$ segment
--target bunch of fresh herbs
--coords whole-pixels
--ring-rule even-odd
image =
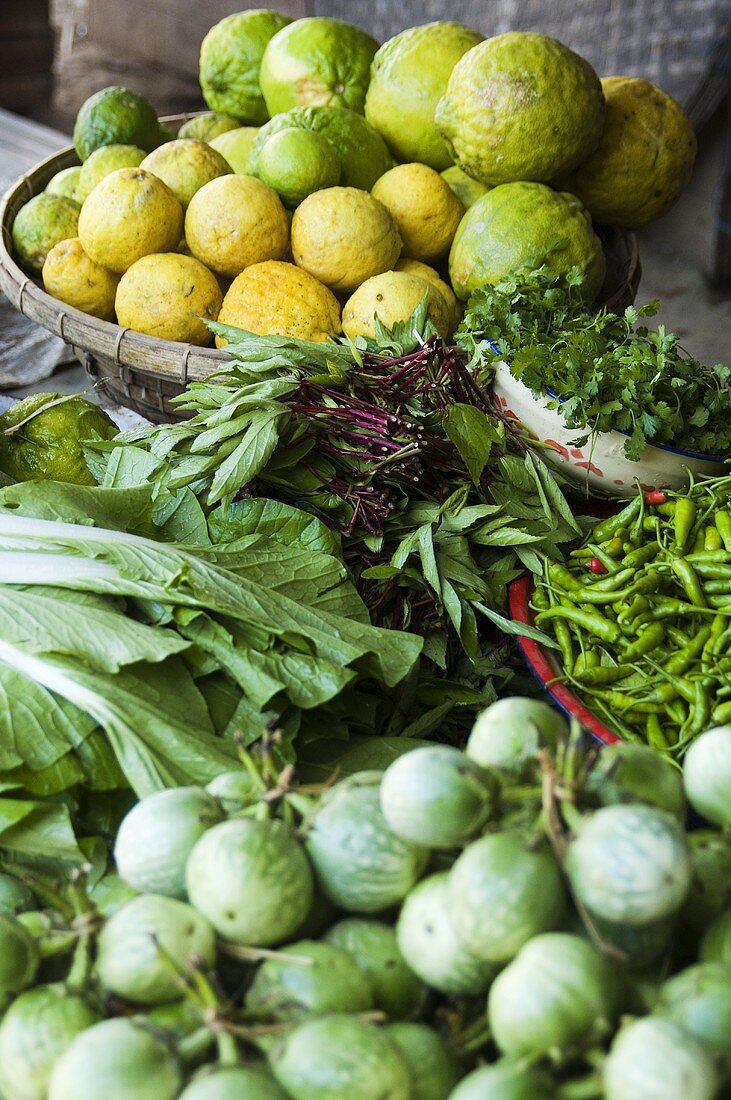
[[[653,330],[637,322],[657,313],[657,303],[627,308],[621,316],[607,310],[588,309],[582,301],[578,272],[558,280],[538,271],[492,287],[483,287],[472,296],[457,340],[488,368],[503,359],[536,397],[552,396],[549,407],[558,410],[569,428],[577,430],[576,445],[582,445],[593,435],[615,429],[626,433],[625,456],[636,462],[648,443],[668,444],[678,448],[723,457],[731,455],[731,368],[721,365],[705,366],[684,352],[676,334],[666,332],[662,325]]]

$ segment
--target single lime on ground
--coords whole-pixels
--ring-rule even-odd
[[[192,138],[207,142],[223,133],[236,129],[240,126],[239,120],[231,116],[213,111],[199,113],[188,120],[179,128],[177,138]]]
[[[113,320],[115,299],[119,276],[98,264],[87,255],[78,237],[60,241],[48,252],[42,271],[44,288],[50,295],[83,312],[103,320]]]
[[[62,195],[43,193],[34,197],[19,210],[12,227],[12,240],[15,257],[23,268],[35,273],[40,273],[50,249],[60,241],[77,236],[80,208],[77,202]]]
[[[515,182],[495,187],[471,206],[460,223],[449,256],[450,280],[457,296],[465,300],[473,290],[485,285],[493,285],[522,273],[541,269],[558,277],[577,265],[583,274],[583,288],[587,300],[592,300],[600,288],[605,274],[605,261],[601,243],[592,228],[591,218],[579,199],[570,194],[557,192],[543,184],[528,182]]]
[[[114,144],[133,145],[149,152],[164,140],[155,110],[146,98],[121,86],[110,86],[99,91],[87,99],[79,110],[74,127],[73,140],[80,159],[84,162],[94,150],[102,146]]]
[[[697,141],[689,118],[679,103],[655,85],[640,78],[615,76],[603,79],[602,84],[607,104],[607,113],[598,147],[565,181],[565,187],[578,195],[598,223],[621,228],[635,228],[661,217],[671,209],[690,180],[697,149]]]
[[[48,183],[45,189],[46,193],[62,195],[75,201],[79,201],[76,194],[76,190],[78,183],[81,170],[81,166],[75,165],[71,167],[63,169],[55,174]]]
[[[444,140],[436,128],[434,117],[437,104],[444,93],[454,66],[466,52],[483,40],[483,35],[459,22],[437,21],[406,29],[383,44],[374,57],[365,105],[365,117],[381,133],[396,159],[402,162],[419,161],[441,171],[453,162]]]
[[[331,339],[341,332],[339,303],[329,289],[306,272],[292,264],[275,261],[265,261],[246,268],[233,282],[225,297],[219,316],[220,322],[263,335],[274,334],[321,342]],[[217,337],[217,347],[226,346],[225,338]]]
[[[194,258],[176,253],[146,255],[131,266],[121,278],[116,294],[116,311],[119,324],[154,337],[202,346],[211,342],[212,334],[205,324],[205,320],[216,320],[221,306],[222,296],[217,280],[211,271]]]
[[[159,147],[147,156],[142,163],[142,167],[164,181],[173,192],[185,211],[193,196],[202,186],[214,179],[230,173],[231,167],[222,155],[205,142],[195,139],[183,138],[174,140]]]
[[[309,195],[324,188],[336,186],[340,182],[341,170],[340,160],[333,145],[322,133],[289,127],[273,135],[262,148],[259,159],[259,177],[277,192],[288,207],[295,207]]]
[[[435,121],[455,160],[468,174],[488,185],[522,180],[550,182],[561,172],[576,167],[597,147],[601,133],[605,107],[600,79],[587,61],[553,38],[530,32],[514,31],[488,39],[474,47],[455,64],[444,95],[437,105]]]
[[[372,275],[391,270],[401,252],[401,240],[394,219],[385,206],[366,192],[346,187],[334,187],[312,193],[295,211],[292,220],[291,233],[292,253],[296,263],[337,293],[350,293]]]
[[[260,87],[260,67],[263,54],[270,39],[291,21],[289,17],[277,11],[266,9],[256,9],[233,13],[211,27],[201,43],[199,77],[204,100],[213,111],[229,115],[248,125],[262,125],[269,116]]]
[[[121,275],[141,257],[152,253],[172,251],[177,247],[183,234],[183,212],[179,201],[165,183],[149,172],[139,167],[120,169],[105,177],[93,190],[82,207],[78,225],[78,235],[85,251],[94,261]]]
[[[77,201],[83,203],[94,188],[100,181],[112,172],[121,168],[138,167],[147,155],[145,151],[136,146],[115,144],[100,147],[90,155],[81,167],[76,196]]]
[[[259,127],[239,127],[218,135],[208,140],[211,147],[221,154],[234,172],[238,174],[247,174],[248,161],[253,142],[259,132]]]
[[[119,430],[103,410],[78,396],[64,398],[56,393],[41,393],[32,395],[20,401],[0,417],[0,470],[19,481],[43,479],[83,485],[94,485],[95,481],[85,462],[82,444],[84,440],[113,438]]]
[[[272,259],[279,260],[284,256],[289,240],[289,223],[283,204],[275,191],[258,179],[244,175],[226,175],[212,181],[199,190],[190,202],[185,219],[185,237],[192,254],[213,271],[233,278],[250,265]]]
[[[424,296],[428,295],[427,314],[440,334],[446,337],[450,324],[448,308],[439,289],[426,280],[407,272],[388,271],[369,278],[361,284],[343,307],[342,321],[344,333],[352,339],[359,335],[374,338],[376,334],[376,316],[386,328],[391,329],[398,323],[408,320],[423,300]]]
[[[378,178],[395,164],[382,138],[363,116],[346,108],[317,106],[295,108],[276,116],[260,129],[252,144],[247,167],[248,172],[257,176],[261,149],[271,136],[283,129],[293,127],[317,131],[329,139],[339,154],[342,167],[342,185],[369,191]]]
[[[268,44],[261,62],[260,83],[269,114],[273,116],[297,106],[317,105],[346,107],[362,114],[370,76],[370,66],[379,45],[370,35],[349,23],[323,15],[296,20],[277,33]]]
[[[438,172],[424,164],[414,162],[398,165],[381,176],[372,189],[372,196],[384,204],[393,216],[403,243],[403,255],[426,262],[435,262],[446,256],[465,210],[464,206]]]
[[[443,178],[466,208],[470,207],[476,200],[490,190],[490,186],[472,178],[456,165],[453,165],[441,172]]]

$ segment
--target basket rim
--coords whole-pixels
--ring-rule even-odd
[[[151,337],[113,322],[100,320],[78,310],[49,295],[15,261],[12,254],[12,222],[19,208],[40,192],[56,171],[80,163],[74,145],[69,145],[39,162],[13,182],[0,199],[0,287],[15,308],[76,348],[113,359],[117,365],[140,364],[139,368],[180,383],[207,377],[231,359],[224,350]],[[191,112],[185,114],[164,116],[160,121],[181,123],[203,112]]]

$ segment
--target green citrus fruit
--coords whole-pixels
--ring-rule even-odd
[[[214,179],[231,173],[231,167],[222,155],[205,142],[190,138],[183,138],[171,141],[159,147],[144,159],[141,166],[165,182],[175,195],[185,211],[193,196],[202,186]]]
[[[466,208],[470,207],[475,201],[490,190],[490,186],[472,178],[454,164],[440,173],[454,193],[460,200]]]
[[[76,119],[73,135],[74,144],[81,160],[85,161],[94,150],[102,146],[114,144],[133,145],[150,152],[164,140],[155,110],[146,98],[121,86],[110,86],[99,91],[87,99],[80,109]]]
[[[342,167],[342,185],[369,191],[378,178],[393,166],[393,160],[382,138],[360,114],[345,108],[315,106],[296,108],[276,116],[260,129],[252,144],[247,167],[250,174],[258,175],[261,149],[271,136],[286,128],[295,127],[319,132],[329,139],[338,152]]]
[[[295,207],[314,191],[335,186],[339,183],[341,174],[340,160],[334,146],[322,133],[296,128],[287,128],[270,137],[261,150],[259,161],[259,176],[262,181],[278,192],[286,206]]]
[[[586,299],[593,299],[603,282],[605,262],[600,241],[593,231],[589,214],[575,195],[557,192],[542,184],[529,182],[515,182],[495,187],[471,206],[459,225],[450,251],[449,264],[451,282],[458,297],[466,299],[472,291],[483,285],[496,284],[519,273],[540,268],[554,275],[562,274],[575,265],[583,271]]]
[[[48,405],[61,397],[55,393],[33,394],[14,405],[0,417],[0,470],[19,481],[45,479],[92,486],[95,482],[84,460],[82,441],[95,438],[109,439],[117,434],[117,428],[104,411],[79,396],[75,396],[55,405]]]
[[[608,108],[598,148],[571,174],[560,182],[578,195],[598,223],[623,228],[634,228],[663,216],[674,204],[690,180],[697,149],[697,142],[690,120],[681,106],[661,89],[643,79],[628,77],[609,77],[601,81]]]
[[[247,174],[246,170],[250,151],[254,140],[259,131],[259,127],[239,127],[218,135],[210,139],[209,143],[215,150],[221,154],[236,174]]]
[[[260,86],[260,69],[262,57],[271,38],[291,21],[289,17],[277,11],[266,9],[252,9],[227,16],[208,31],[201,44],[199,77],[204,100],[213,111],[229,115],[248,125],[261,125],[269,117]]]
[[[600,80],[589,63],[556,40],[540,34],[516,31],[491,38],[472,48],[454,67],[444,95],[436,108],[436,125],[445,139],[456,163],[469,175],[488,185],[524,180],[549,182],[563,171],[576,167],[596,148],[600,137],[605,107]]]
[[[407,29],[383,44],[375,55],[365,105],[365,117],[382,135],[396,159],[403,162],[419,161],[441,171],[452,163],[452,157],[434,122],[435,107],[446,90],[452,69],[464,54],[484,39],[482,34],[457,22],[437,21]]]
[[[45,188],[46,193],[61,195],[78,202],[76,195],[76,190],[82,166],[76,165],[68,168],[63,169],[54,175]]]
[[[323,16],[299,19],[281,30],[271,39],[262,58],[260,78],[262,92],[271,117],[297,106],[317,105],[346,107],[363,114],[371,63],[378,47],[377,42],[363,30],[343,21]]]
[[[213,138],[228,131],[236,129],[240,126],[239,120],[231,116],[211,111],[198,114],[191,118],[180,127],[177,134],[177,138],[192,138],[208,142]]]
[[[145,158],[146,154],[144,150],[135,146],[114,144],[100,147],[91,153],[81,168],[76,194],[76,200],[83,203],[93,189],[101,180],[112,172],[122,168],[139,166]]]
[[[19,210],[12,227],[12,239],[15,256],[22,267],[36,273],[41,271],[47,255],[51,248],[62,240],[77,236],[77,231],[80,209],[79,204],[73,200],[57,194],[44,193],[33,198]]]

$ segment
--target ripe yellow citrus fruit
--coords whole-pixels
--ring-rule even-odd
[[[185,219],[185,235],[188,246],[195,257],[216,272],[233,278],[250,265],[270,259],[281,259],[287,249],[289,228],[286,212],[276,192],[254,177],[241,175],[226,175],[212,181],[199,190],[190,202]]]
[[[425,262],[437,261],[448,253],[454,235],[466,208],[438,172],[424,164],[410,163],[396,166],[379,178],[371,192],[392,214],[402,240],[404,255]]]
[[[314,192],[294,211],[291,230],[292,251],[295,263],[336,292],[349,293],[373,275],[392,269],[401,252],[401,241],[394,219],[384,205],[367,192],[348,187],[334,187]]]
[[[65,196],[49,193],[43,193],[29,200],[17,213],[12,228],[12,239],[15,256],[22,267],[35,273],[40,273],[49,251],[57,242],[76,236],[80,211],[79,204]]]
[[[287,128],[271,136],[262,148],[259,158],[259,177],[279,194],[286,206],[293,208],[315,191],[334,186],[340,182],[341,170],[340,160],[334,146],[323,134],[300,128]]]
[[[449,329],[448,309],[440,291],[430,282],[415,275],[401,271],[388,271],[372,277],[363,282],[344,305],[342,319],[344,333],[352,339],[359,335],[372,338],[376,336],[376,316],[386,328],[391,329],[399,322],[408,320],[427,293],[428,297],[427,313],[441,336],[446,336]]]
[[[42,273],[44,288],[50,295],[83,312],[103,320],[111,320],[114,315],[115,295],[120,276],[95,263],[86,253],[78,237],[59,242],[49,252],[44,263]]]
[[[104,178],[112,172],[122,168],[139,166],[146,157],[146,152],[138,147],[130,145],[114,144],[100,147],[93,152],[81,166],[75,197],[78,202],[83,203],[95,186]]]
[[[594,232],[588,212],[574,195],[556,192],[545,185],[531,182],[516,182],[495,187],[471,206],[459,226],[450,251],[449,268],[452,285],[458,297],[465,300],[473,290],[485,285],[493,285],[524,272],[541,268],[557,277],[576,265],[582,270],[584,292],[587,300],[592,300],[600,288],[605,274],[605,260],[600,241]]]
[[[205,324],[205,320],[216,320],[222,303],[221,291],[214,274],[196,259],[176,253],[151,254],[140,259],[127,270],[120,280],[116,296],[116,311],[119,324],[157,338],[204,346],[212,340],[212,334]]]
[[[349,108],[362,114],[370,76],[370,66],[378,46],[377,42],[363,30],[344,21],[324,16],[301,18],[281,29],[268,43],[261,62],[260,83],[269,114],[273,116],[298,106],[317,105]]]
[[[238,127],[213,137],[209,141],[210,146],[221,154],[236,174],[247,174],[249,154],[254,140],[259,131],[260,127]]]
[[[164,181],[176,196],[185,211],[193,196],[202,186],[214,179],[230,173],[231,167],[222,155],[208,144],[197,139],[183,138],[174,140],[159,147],[147,156],[142,163],[142,167]]]
[[[458,22],[437,21],[406,29],[383,44],[374,57],[365,105],[366,118],[384,138],[395,157],[402,162],[419,161],[441,171],[452,163],[452,157],[435,124],[434,116],[437,103],[446,90],[449,77],[456,62],[484,38],[480,33]]]
[[[663,216],[675,203],[690,180],[697,149],[696,137],[689,119],[682,107],[673,98],[656,86],[643,79],[616,76],[603,79],[602,84],[607,104],[607,113],[598,148],[564,181],[566,187],[578,195],[598,223],[623,228],[634,228]]]
[[[232,116],[242,123],[259,126],[267,120],[268,114],[259,83],[261,60],[268,42],[278,31],[291,22],[289,17],[277,11],[265,9],[255,9],[234,13],[221,20],[208,31],[201,44],[199,77],[204,100],[213,111]]]
[[[292,264],[278,261],[265,261],[246,268],[233,282],[225,297],[219,316],[219,322],[231,325],[263,335],[273,334],[294,337],[316,342],[323,342],[341,333],[339,304],[330,290],[306,272]],[[219,347],[225,346],[227,340],[218,336],[216,342]]]
[[[466,208],[470,207],[474,202],[489,190],[490,186],[472,178],[456,165],[453,165],[441,172],[442,177],[447,183]]]
[[[449,326],[448,333],[452,333],[458,326],[462,318],[462,308],[451,287],[439,274],[436,269],[420,261],[409,258],[401,257],[396,264],[394,270],[408,273],[424,280],[437,289],[444,300],[449,315]]]
[[[239,128],[240,124],[239,120],[229,115],[213,111],[198,114],[189,119],[179,128],[177,138],[192,138],[207,142],[224,133]]]
[[[180,203],[164,182],[141,167],[119,169],[102,179],[85,201],[79,217],[78,234],[85,252],[97,263],[121,274],[144,255],[176,249],[182,235],[183,213]]]
[[[474,47],[459,60],[452,71],[445,94],[437,106],[435,121],[457,164],[469,175],[487,184],[529,180],[549,183],[562,171],[576,167],[596,148],[600,138],[605,106],[600,81],[590,64],[558,41],[540,34],[515,31],[490,38]]]

